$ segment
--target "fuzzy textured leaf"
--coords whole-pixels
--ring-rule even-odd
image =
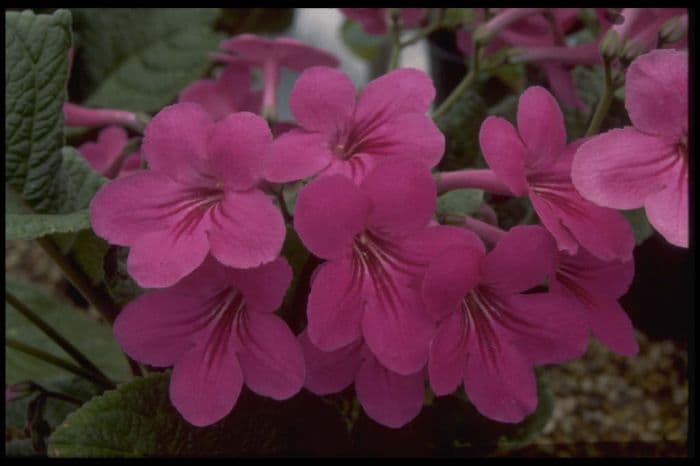
[[[34,239],[51,234],[58,233],[76,232],[90,227],[87,209],[67,214],[19,214],[5,213],[5,230],[6,240],[23,239]]]

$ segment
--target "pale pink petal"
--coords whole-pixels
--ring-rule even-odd
[[[224,188],[239,191],[245,190],[256,186],[262,173],[263,158],[269,150],[272,140],[272,136],[268,125],[265,120],[258,116],[248,112],[241,112],[231,114],[215,124],[207,142],[207,149],[211,167],[218,176],[224,183]]]
[[[201,184],[203,180],[211,179],[215,174],[210,171],[207,150],[207,140],[214,121],[200,105],[189,102],[167,106],[154,116],[145,131],[142,148],[142,152],[151,169],[165,174],[177,181],[190,184]]]
[[[467,351],[465,320],[465,313],[461,309],[451,314],[439,324],[430,346],[428,367],[430,384],[434,392],[437,396],[447,395],[455,391],[462,382],[466,363]]]
[[[274,203],[271,198],[261,191],[256,189],[244,192],[226,192],[223,199],[215,207],[210,210],[211,226],[208,232],[212,255],[222,263],[231,267],[245,269],[258,266],[273,261],[280,253],[286,232],[284,219],[279,209]]]
[[[119,126],[110,126],[100,131],[97,142],[88,142],[78,147],[78,150],[94,170],[104,174],[111,168],[118,159],[127,142],[128,138],[127,132]]]
[[[648,196],[661,190],[667,183],[667,173],[673,170],[679,157],[673,145],[657,137],[647,135],[630,126],[622,129],[615,129],[591,138],[579,147],[574,156],[571,175],[574,185],[583,197],[600,206],[624,209],[640,208]]]
[[[680,247],[688,247],[689,225],[689,215],[688,200],[689,190],[687,165],[683,165],[675,174],[675,180],[670,173],[668,177],[668,185],[661,191],[648,197],[645,202],[646,213],[651,225],[670,243]]]
[[[534,226],[517,226],[513,228],[499,241],[491,252],[486,255],[482,265],[483,284],[502,293],[515,293],[527,290],[540,284],[555,271],[558,259],[558,252],[554,239],[543,227]]]
[[[348,259],[326,262],[317,268],[308,298],[307,311],[308,325],[307,329],[309,337],[313,344],[323,351],[333,351],[341,348],[355,341],[362,335],[361,322],[364,309],[361,293],[362,281],[356,269],[357,264]]]
[[[305,367],[303,355],[299,343],[285,322],[278,315],[253,312],[246,312],[239,320],[236,333],[238,337],[238,357],[246,385],[255,393],[278,400],[286,399],[294,395],[302,388],[305,377]]]
[[[481,125],[479,136],[479,143],[485,159],[489,166],[517,197],[527,193],[525,163],[528,156],[527,151],[514,127],[506,120],[500,117],[490,116]]]
[[[334,132],[343,130],[349,123],[355,107],[355,89],[354,85],[348,76],[340,70],[324,67],[312,67],[302,73],[295,83],[289,97],[289,103],[290,109],[297,122],[307,130],[317,131],[331,136]]]
[[[387,121],[403,113],[419,113],[423,114],[428,111],[430,105],[435,95],[435,89],[429,76],[420,70],[408,68],[402,68],[390,72],[369,82],[362,92],[357,103],[355,118],[356,124],[365,125]]]
[[[272,144],[269,152],[264,161],[264,178],[272,182],[281,183],[299,180],[314,175],[329,165],[336,158],[329,147],[328,137],[324,134],[293,129],[276,138]]]
[[[393,234],[402,236],[425,227],[433,216],[436,202],[436,186],[428,168],[420,162],[403,157],[384,161],[376,166],[374,170],[368,174],[359,188],[370,198],[372,207],[368,219],[368,227],[376,232]]]
[[[169,393],[171,402],[184,418],[191,424],[198,426],[210,425],[220,420],[231,412],[239,396],[243,383],[243,376],[229,335],[224,331],[214,328],[209,339],[200,341],[198,345],[191,349],[176,363],[171,376]]]
[[[338,258],[349,253],[355,236],[364,230],[371,207],[369,198],[349,180],[337,175],[333,175],[315,180],[300,190],[295,205],[294,227],[306,247],[314,254],[322,258],[329,259]]]
[[[249,312],[273,312],[280,307],[292,279],[292,269],[284,258],[280,257],[273,261],[255,268],[247,269],[228,269],[228,275],[237,289],[241,290],[246,302],[246,307]]]
[[[483,246],[479,249],[454,245],[447,245],[441,254],[431,261],[427,269],[422,285],[422,297],[426,309],[436,321],[460,309],[461,302],[469,291],[477,285],[481,279],[481,269],[484,258]]]
[[[390,271],[385,271],[385,275],[366,280],[363,295],[367,300],[362,321],[362,332],[366,343],[372,352],[383,365],[392,371],[405,375],[414,373],[424,367],[427,361],[429,345],[433,330],[433,322],[423,305],[418,291],[403,286],[392,276]]]
[[[527,149],[526,166],[530,169],[550,166],[563,151],[566,145],[566,132],[562,113],[554,97],[544,88],[537,86],[531,86],[521,96],[518,103],[517,118],[518,131]]]
[[[688,132],[688,56],[687,51],[668,50],[654,50],[634,60],[628,69],[625,84],[625,104],[631,120],[636,128],[649,134],[669,136],[678,138]]]
[[[368,416],[380,424],[393,428],[400,428],[415,418],[421,411],[425,394],[424,379],[422,371],[407,375],[399,375],[385,368],[374,358],[370,357],[363,363],[358,372],[355,384],[355,388],[359,402]]]
[[[327,352],[319,350],[310,340],[305,330],[298,338],[303,352],[306,365],[306,375],[305,388],[317,395],[325,395],[340,392],[352,384],[363,360],[363,346],[362,339],[336,350]]]

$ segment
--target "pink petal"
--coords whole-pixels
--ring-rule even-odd
[[[216,327],[208,339],[202,340],[176,363],[172,373],[170,384],[170,399],[174,406],[187,421],[196,426],[204,426],[212,424],[220,420],[230,413],[236,402],[243,384],[243,376],[232,344],[228,335],[218,333]],[[216,343],[210,339],[222,339]]]
[[[675,179],[669,174],[667,187],[659,192],[648,197],[645,202],[646,212],[650,223],[670,243],[680,247],[688,247],[689,225],[688,193],[689,189],[688,178],[688,167],[684,165],[672,175],[676,175]]]
[[[484,253],[483,248],[477,249],[461,246],[453,245],[444,248],[443,252],[432,261],[428,267],[422,285],[422,295],[426,310],[430,313],[435,320],[439,320],[460,309],[461,302],[470,290],[476,286],[481,279],[481,267],[484,260]]]
[[[637,58],[630,66],[626,74],[625,95],[625,104],[631,120],[636,128],[646,133],[657,135],[671,136],[677,138],[688,132],[688,56],[687,51],[666,50],[654,50]]]
[[[368,416],[380,424],[393,428],[400,428],[415,418],[421,411],[425,394],[424,379],[422,371],[407,375],[399,375],[385,368],[374,358],[369,357],[361,366],[356,378],[355,387],[358,399]]]
[[[517,197],[527,193],[527,187],[525,169],[525,164],[527,157],[527,151],[514,127],[506,120],[500,117],[490,116],[481,125],[479,136],[479,143],[485,159],[489,166]]]
[[[195,81],[180,92],[178,102],[192,102],[201,105],[216,122],[236,111],[255,110],[248,108],[251,104],[250,73],[247,66],[239,65],[227,65],[216,80],[211,79]],[[259,101],[257,107],[259,108]]]
[[[383,366],[399,374],[408,375],[420,370],[427,362],[428,350],[433,331],[432,320],[423,307],[419,293],[415,290],[400,285],[397,279],[391,276],[375,277],[367,280],[363,295],[367,301],[362,322],[362,332],[367,345]],[[391,274],[390,270],[384,273]]]
[[[437,330],[430,346],[428,367],[430,384],[434,392],[437,396],[447,395],[455,391],[462,382],[467,356],[467,343],[465,339],[466,334],[464,313],[460,310],[451,314],[437,326]]]
[[[477,235],[470,231],[460,227],[440,225],[433,225],[409,236],[402,240],[402,248],[410,253],[415,260],[427,264],[445,250],[448,246],[457,246],[480,251],[482,255],[485,253],[484,245]]]
[[[574,81],[570,70],[563,66],[556,63],[546,62],[542,62],[538,64],[544,71],[550,86],[554,95],[564,104],[577,109],[583,112],[587,112],[587,108],[584,102],[577,95]]]
[[[420,162],[405,158],[398,158],[384,161],[376,166],[374,170],[370,172],[361,184],[360,189],[370,198],[372,206],[368,220],[368,225],[372,230],[377,232],[401,235],[424,228],[432,217],[435,209],[436,199],[436,186],[428,168]]]
[[[208,134],[214,123],[211,117],[197,104],[186,102],[167,106],[154,116],[145,131],[142,148],[142,152],[152,170],[166,174],[173,179],[183,183],[194,184],[199,184],[215,175],[210,171],[207,153],[207,146]]]
[[[211,218],[211,226],[208,232],[212,255],[222,263],[231,267],[247,269],[273,261],[280,253],[286,233],[285,223],[281,213],[270,197],[258,189],[242,192],[226,192],[222,201],[217,204],[210,212]]]
[[[305,388],[317,395],[325,395],[340,392],[352,384],[363,360],[363,345],[361,339],[337,350],[327,352],[319,350],[316,346],[311,343],[306,330],[298,337],[303,352],[306,365],[306,375]]]
[[[362,182],[369,172],[371,172],[382,159],[371,154],[363,153],[355,153],[348,159],[344,160],[335,156],[331,158],[330,164],[319,173],[318,177],[335,175],[339,175],[352,180],[354,184],[358,185]]]
[[[617,298],[625,294],[628,290],[632,282],[635,268],[633,259],[625,262],[615,261],[602,261],[583,249],[579,249],[578,253],[574,257],[564,253],[560,253],[560,260],[556,276],[550,282],[550,291],[559,285],[560,277],[564,276],[564,282],[566,277],[574,281],[576,285],[588,291],[598,293]]]
[[[554,97],[545,88],[534,86],[527,89],[521,96],[518,103],[517,117],[518,131],[528,150],[526,164],[529,169],[550,166],[564,150],[566,143],[566,132],[562,113]]]
[[[591,294],[592,305],[586,309],[590,327],[593,334],[599,341],[615,353],[625,356],[635,356],[639,351],[639,346],[635,339],[635,334],[633,325],[626,312],[615,299],[602,295]]]
[[[284,258],[280,257],[273,261],[255,268],[245,269],[227,269],[228,275],[237,288],[241,291],[245,299],[248,312],[272,312],[280,307],[292,279],[292,269]]]
[[[299,191],[295,206],[294,227],[306,247],[314,254],[322,258],[329,259],[338,258],[349,253],[355,236],[365,229],[371,206],[369,198],[349,180],[340,176],[334,175],[318,179],[307,185]]]
[[[435,89],[429,76],[420,70],[408,68],[402,68],[390,72],[369,82],[360,95],[355,114],[355,123],[362,125],[380,121],[384,122],[404,113],[418,113],[423,114],[428,111],[430,105],[435,95]]]
[[[258,116],[247,112],[240,112],[231,114],[215,124],[213,129],[210,133],[207,147],[211,168],[218,174],[218,178],[223,180],[225,189],[231,189],[239,191],[245,190],[256,186],[262,173],[262,167],[263,157],[269,149],[272,140],[272,136],[268,125],[265,120]]]
[[[355,105],[355,89],[354,85],[348,76],[340,70],[324,67],[312,67],[302,73],[295,83],[289,97],[289,104],[291,112],[299,124],[308,130],[320,132],[329,135],[344,128],[348,125],[353,113]]]
[[[335,67],[339,66],[339,60],[333,55],[325,50],[313,47],[298,40],[287,37],[278,37],[275,41],[275,55],[280,64],[298,72],[314,66]]]
[[[269,153],[264,159],[264,177],[270,182],[281,183],[299,180],[314,175],[329,165],[335,158],[329,147],[328,137],[324,134],[293,129],[276,138],[272,144]]]
[[[661,190],[668,182],[668,173],[675,169],[678,156],[674,146],[663,139],[645,134],[631,127],[615,129],[592,138],[579,147],[574,156],[571,175],[574,185],[583,197],[600,206],[627,209],[641,207],[648,196]]]
[[[361,328],[361,321],[364,310],[361,295],[361,279],[357,276],[354,264],[349,260],[338,260],[324,263],[317,268],[308,298],[307,310],[308,326],[307,330],[310,339],[313,344],[323,351],[332,351],[337,350],[355,341],[362,335]]]
[[[180,92],[178,98],[178,102],[191,102],[199,105],[210,115],[212,119],[217,121],[222,118],[235,111],[231,104],[219,94],[219,90],[215,80],[211,79],[199,80],[192,83]]]
[[[484,285],[503,293],[515,293],[527,290],[542,283],[545,278],[552,275],[557,265],[558,255],[556,244],[553,238],[543,227],[534,226],[517,226],[513,228],[498,242],[493,250],[487,254],[483,262],[482,272]]]
[[[301,348],[294,335],[284,321],[279,317],[273,314],[264,314],[256,312],[245,312],[238,324],[238,357],[246,385],[255,393],[278,400],[286,399],[294,395],[302,388],[305,377],[305,366]]]
[[[535,364],[556,363],[561,363],[580,356],[585,352],[588,341],[588,333],[587,318],[580,310],[570,305],[567,299],[553,293],[537,293],[533,294],[511,296],[502,301],[503,309],[503,321],[507,327],[503,327],[513,336],[509,338],[521,354]]]
[[[104,174],[112,167],[119,157],[127,142],[128,138],[127,132],[119,126],[110,126],[100,131],[97,142],[89,142],[83,144],[77,149],[95,171]]]

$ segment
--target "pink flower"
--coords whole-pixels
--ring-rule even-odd
[[[612,29],[616,31],[621,40],[634,43],[638,49],[639,53],[646,52],[657,47],[659,30],[666,21],[676,16],[687,15],[687,9],[683,8],[624,8],[620,14],[624,19],[620,24],[613,25]],[[682,44],[677,45],[687,45],[687,37]]]
[[[380,158],[407,156],[423,161],[427,167],[433,167],[439,162],[444,150],[444,137],[430,118],[425,115],[436,92],[429,77],[421,71],[413,69],[399,69],[371,81],[357,99],[352,81],[343,72],[323,67],[315,67],[304,72],[295,83],[290,95],[290,109],[301,128],[287,132],[275,140],[266,163],[266,178],[274,182],[288,182],[318,174],[341,174],[359,183]]]
[[[582,196],[598,205],[622,209],[630,209],[644,206],[650,223],[673,245],[688,247],[688,56],[686,51],[656,50],[636,58],[627,71],[625,87],[625,104],[633,126],[612,130],[594,137],[580,147],[575,155],[572,172],[573,183]]]
[[[389,21],[389,14],[386,8],[340,8],[340,11],[348,17],[359,22],[366,33],[374,35],[381,35],[387,32]],[[419,27],[425,18],[427,12],[427,8],[401,8],[399,17],[402,27],[407,28]]]
[[[305,388],[317,395],[325,395],[340,392],[354,383],[358,400],[368,416],[382,425],[393,428],[400,428],[415,418],[421,411],[425,394],[424,369],[410,375],[401,375],[386,369],[374,356],[361,339],[334,351],[326,352],[319,350],[310,340],[305,330],[298,338],[303,352],[307,367],[307,374]]]
[[[390,370],[405,375],[414,373],[426,365],[428,344],[432,334],[432,322],[424,310],[417,287],[425,268],[430,251],[440,244],[441,237],[427,227],[435,207],[435,186],[428,169],[418,162],[407,158],[383,161],[358,187],[345,177],[335,175],[317,179],[300,190],[295,207],[294,227],[305,245],[314,255],[328,260],[317,268],[308,299],[307,310],[309,339],[322,351],[336,350],[362,337],[377,359]]]
[[[78,147],[78,150],[94,170],[107,177],[112,178],[132,173],[140,169],[140,156],[138,152],[128,154],[121,159],[119,159],[128,141],[128,136],[126,131],[122,128],[118,126],[111,126],[99,131],[97,142],[87,142]]]
[[[193,102],[202,106],[214,120],[220,120],[232,113],[243,111],[255,113],[260,110],[261,96],[260,92],[254,92],[250,91],[251,85],[250,74],[247,66],[233,64],[225,67],[216,79],[205,79],[194,82],[181,91],[178,98],[178,102]]]
[[[573,256],[563,252],[559,256],[559,265],[549,284],[550,291],[569,297],[573,306],[585,315],[592,333],[606,346],[616,353],[627,356],[635,355],[639,349],[634,333],[634,329],[630,320],[617,300],[628,290],[634,275],[634,260],[623,262],[604,262],[581,249],[577,254]]]
[[[533,206],[543,224],[554,236],[560,249],[575,255],[579,244],[601,260],[627,260],[631,258],[634,242],[630,226],[620,213],[595,205],[581,197],[571,182],[571,166],[574,153],[583,140],[575,141],[567,146],[563,117],[555,99],[542,87],[529,87],[520,98],[517,113],[517,130],[505,119],[493,116],[486,119],[481,126],[479,138],[481,149],[488,164],[499,179],[516,195],[528,195]]]
[[[147,292],[128,304],[114,322],[114,335],[125,352],[138,361],[158,367],[174,366],[170,383],[170,400],[188,422],[198,426],[213,424],[227,415],[233,408],[244,383],[255,393],[278,400],[290,398],[301,389],[305,375],[303,355],[295,337],[284,321],[273,313],[281,304],[292,277],[290,266],[281,258],[257,268],[244,270],[229,269],[210,258],[196,271],[171,288]]]
[[[267,123],[258,116],[246,112],[234,113],[216,123],[198,104],[180,103],[165,108],[155,116],[146,130],[142,150],[150,169],[114,180],[103,187],[92,200],[90,208],[91,221],[95,232],[112,244],[129,246],[128,271],[142,287],[169,287],[197,268],[209,253],[225,265],[238,268],[250,268],[272,261],[279,255],[285,235],[285,225],[282,215],[269,196],[256,187],[260,179],[260,157],[269,147],[271,136]]]
[[[69,102],[65,102],[63,108],[65,125],[69,127],[98,127],[114,125],[124,126],[139,131],[143,130],[143,123],[137,114],[127,111],[112,109],[101,109],[84,107]]]
[[[261,68],[263,76],[263,114],[274,114],[276,107],[276,94],[282,66],[290,69],[299,72],[313,66],[323,66],[336,67],[340,63],[334,56],[323,50],[312,47],[295,39],[283,37],[274,39],[268,39],[250,34],[242,34],[222,42],[220,47],[232,55],[218,53],[214,55],[217,59],[230,63],[253,65]]]
[[[588,336],[581,314],[567,305],[566,299],[551,293],[521,294],[540,283],[554,270],[557,252],[551,236],[539,226],[520,226],[512,229],[502,238],[491,252],[485,255],[483,245],[475,235],[465,230],[458,229],[462,234],[458,241],[444,243],[444,251],[429,264],[423,283],[422,292],[426,308],[439,323],[431,344],[428,367],[430,383],[436,395],[445,395],[454,391],[463,382],[467,396],[482,415],[501,422],[519,422],[537,407],[536,384],[532,368],[534,364],[562,362],[581,355],[586,347]]]

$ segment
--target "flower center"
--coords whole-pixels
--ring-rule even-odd
[[[194,188],[185,192],[182,198],[163,207],[169,207],[167,210],[167,216],[177,216],[177,220],[173,232],[178,237],[183,234],[192,232],[200,222],[203,217],[209,209],[220,202],[224,196],[224,191],[218,186],[213,188],[209,187],[203,188]]]

